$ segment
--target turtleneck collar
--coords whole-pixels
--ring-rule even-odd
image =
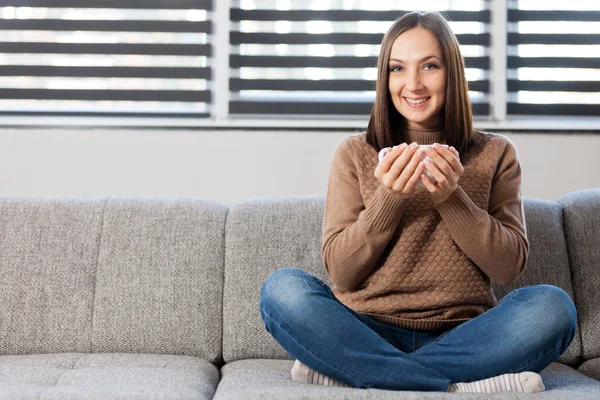
[[[445,132],[441,129],[428,130],[424,130],[405,128],[404,133],[404,138],[407,144],[414,142],[425,145],[429,144],[438,143],[445,144],[446,138]]]

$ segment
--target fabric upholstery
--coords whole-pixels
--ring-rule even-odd
[[[564,224],[570,262],[575,295],[577,299],[579,322],[582,332],[582,357],[584,361],[600,357],[600,244],[600,189],[588,189],[567,194],[557,200],[564,208]]]
[[[432,399],[491,399],[495,400],[536,399],[542,400],[595,399],[600,398],[600,382],[594,380],[561,363],[553,363],[541,373],[546,388],[545,392],[530,394],[509,392],[489,394],[477,394],[405,391],[397,391],[332,387],[299,383],[292,380],[290,371],[294,361],[288,360],[244,360],[226,364],[221,370],[221,378],[214,400],[285,400],[300,399],[304,400],[319,399],[337,400]]]
[[[74,352],[112,352],[193,355],[213,362],[221,360],[224,229],[228,206],[207,200],[178,198],[130,199],[64,199],[0,198],[0,205],[0,313],[0,354],[24,354]]]
[[[540,284],[550,284],[560,287],[566,291],[574,302],[575,301],[571,279],[571,274],[567,252],[567,247],[563,231],[562,206],[555,202],[537,199],[525,198],[524,203],[524,208],[528,241],[530,245],[528,260],[525,270],[518,280],[507,286],[500,286],[492,282],[495,294],[499,300],[511,291],[519,287]],[[579,325],[574,338],[566,352],[557,360],[575,368],[580,361],[581,349],[581,336]]]
[[[261,198],[244,201],[231,206],[226,223],[225,282],[223,306],[224,333],[223,338],[223,354],[225,362],[251,358],[273,358],[288,359],[286,353],[265,329],[259,311],[260,290],[269,275],[276,270],[285,267],[296,267],[311,273],[328,282],[322,264],[321,251],[322,226],[324,211],[324,196],[296,196],[288,198]]]
[[[112,352],[186,355],[197,356],[212,362],[218,361],[221,357],[224,230],[227,206],[210,201],[193,199],[157,199],[111,199],[106,206],[98,262],[93,325],[93,352]]]
[[[82,199],[24,198],[0,198],[0,354],[20,354],[66,352],[88,352],[91,347],[93,297],[96,265],[105,199]]]
[[[587,376],[600,381],[600,358],[596,358],[583,362],[577,370]]]
[[[65,353],[45,355],[0,356],[0,399],[4,400],[97,399],[111,400],[152,399],[212,399],[219,380],[219,372],[215,366],[204,360],[195,357],[183,356],[139,354],[88,354]]]

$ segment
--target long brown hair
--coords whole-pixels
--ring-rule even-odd
[[[403,142],[404,117],[398,113],[393,104],[389,92],[389,62],[392,46],[399,35],[408,30],[421,27],[431,32],[436,38],[441,49],[447,70],[446,99],[444,107],[445,115],[443,128],[446,134],[446,143],[453,146],[460,152],[466,150],[472,136],[473,124],[472,111],[464,69],[464,61],[459,48],[459,44],[446,19],[439,12],[408,12],[396,20],[386,34],[382,42],[378,62],[378,72],[376,84],[376,96],[367,129],[366,141],[378,151],[385,147],[395,146],[394,138]]]

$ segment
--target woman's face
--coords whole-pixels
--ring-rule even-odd
[[[397,111],[406,119],[409,128],[418,129],[437,129],[442,127],[443,110],[446,94],[446,69],[442,62],[443,58],[439,44],[431,32],[420,27],[404,31],[395,41],[392,47],[389,64],[389,89],[392,101]]]

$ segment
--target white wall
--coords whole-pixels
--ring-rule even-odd
[[[153,130],[69,129],[21,129],[0,129],[0,195],[39,196],[186,196],[206,198],[229,204],[252,197],[295,195],[325,195],[332,153],[338,142],[350,132],[232,131]],[[600,135],[528,134],[507,134],[517,146],[523,170],[523,196],[552,200],[570,191],[600,186]]]

